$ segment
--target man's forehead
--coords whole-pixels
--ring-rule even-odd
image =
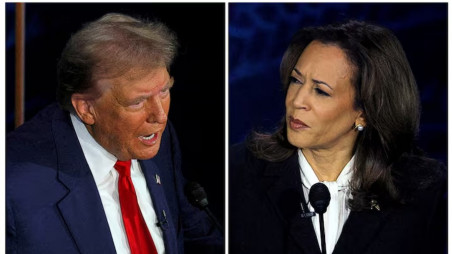
[[[149,92],[157,91],[161,89],[165,86],[173,82],[173,80],[170,76],[166,68],[162,67],[163,68],[143,69],[132,69],[128,71],[124,74],[120,76],[114,78],[106,79],[101,79],[97,81],[97,86],[102,90],[111,89],[115,90],[120,89],[127,89],[138,84],[146,84],[143,86],[139,86],[141,87]]]
[[[134,81],[141,80],[147,78],[151,79],[156,78],[160,79],[163,78],[169,79],[169,74],[166,68],[167,67],[154,67],[152,68],[132,68],[124,74],[119,77],[121,79],[125,81]]]

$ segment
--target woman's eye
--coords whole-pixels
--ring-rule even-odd
[[[301,81],[296,78],[292,76],[290,76],[289,81],[290,84],[294,83],[295,84],[303,84]]]
[[[319,88],[315,88],[316,93],[322,96],[329,96],[331,95],[327,93]]]

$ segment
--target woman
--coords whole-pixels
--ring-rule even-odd
[[[387,29],[362,22],[352,21],[343,24],[301,29],[293,38],[282,59],[280,71],[281,80],[286,94],[286,114],[279,129],[273,134],[254,133],[245,144],[230,147],[230,253],[321,253],[321,235],[319,216],[309,216],[309,210],[314,211],[308,196],[311,186],[318,182],[324,183],[330,192],[331,200],[324,217],[325,223],[325,253],[416,253],[444,253],[447,231],[445,168],[439,162],[425,157],[415,145],[419,122],[419,98],[415,80],[403,50],[397,38]]]

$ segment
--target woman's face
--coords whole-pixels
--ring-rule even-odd
[[[286,98],[286,117],[288,141],[294,146],[305,149],[349,150],[353,148],[358,133],[354,128],[354,122],[364,124],[364,120],[361,116],[361,110],[354,109],[354,100],[355,92],[351,81],[353,69],[342,49],[332,44],[324,44],[318,41],[312,41],[305,49],[299,58],[292,72]]]

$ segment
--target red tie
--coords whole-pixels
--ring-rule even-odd
[[[131,179],[130,172],[131,161],[119,161],[119,159],[113,167],[118,171],[119,175],[118,185],[119,197],[123,221],[127,235],[130,249],[132,254],[147,253],[157,254],[157,251],[149,231],[140,210],[137,199],[134,187]]]

